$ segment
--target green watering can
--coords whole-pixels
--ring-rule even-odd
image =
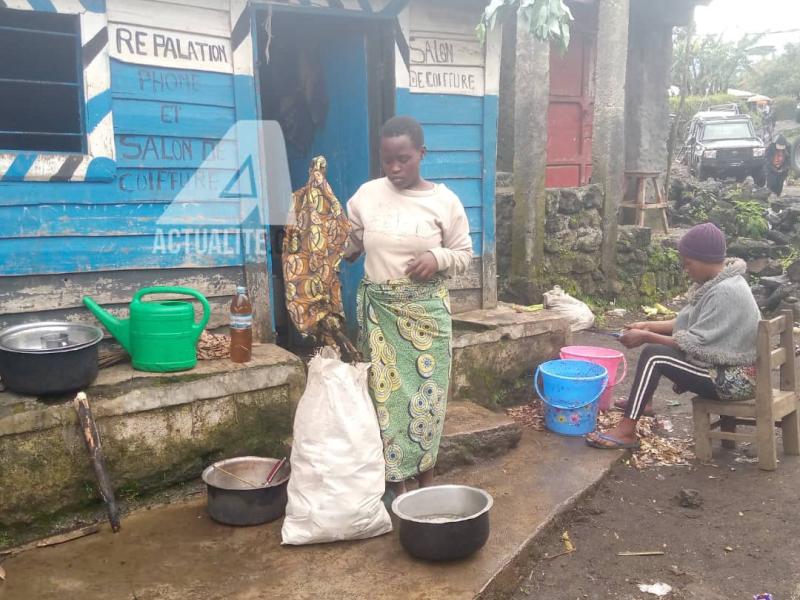
[[[130,318],[122,320],[115,318],[86,295],[83,299],[84,304],[110,332],[131,356],[133,368],[149,372],[166,372],[188,370],[196,366],[196,344],[210,316],[211,310],[207,299],[196,290],[182,287],[145,287],[136,293],[130,305]],[[194,323],[194,308],[190,302],[174,300],[145,302],[141,300],[146,295],[167,293],[195,296],[203,305],[204,315],[199,323]]]

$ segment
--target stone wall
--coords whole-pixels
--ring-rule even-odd
[[[599,186],[592,185],[581,188],[568,188],[547,190],[547,208],[545,226],[545,271],[555,283],[561,283],[565,289],[573,289],[587,295],[596,295],[603,287],[604,276],[600,269],[600,260],[599,253],[603,239],[601,209],[602,203],[602,192]]]
[[[777,309],[785,297],[800,295],[800,198],[789,196],[774,199],[767,188],[755,188],[751,185],[712,181],[701,182],[675,177],[670,187],[670,221],[681,227],[689,227],[699,223],[712,222],[724,232],[728,245],[728,254],[746,261],[754,295],[759,305],[768,313]]]
[[[617,261],[617,280],[608,286],[600,261],[600,250],[603,240],[601,208],[603,204],[602,189],[595,184],[580,188],[550,189],[546,191],[546,211],[544,253],[544,268],[537,288],[544,290],[558,284],[568,292],[587,299],[614,300],[619,304],[632,306],[668,299],[686,288],[681,272],[679,258],[668,240],[653,240],[650,228],[619,225],[616,245]],[[501,185],[497,191],[497,241],[499,288],[504,299],[511,301],[518,301],[507,284],[510,272],[511,250],[510,235],[514,201],[513,188],[509,187],[511,176],[503,173],[498,179]]]
[[[613,285],[616,303],[633,308],[645,304],[650,305],[656,302],[663,303],[686,291],[688,283],[682,270],[681,263],[674,238],[652,239],[652,229],[647,227],[627,226],[620,226],[618,230],[617,249],[618,278]]]
[[[103,370],[87,392],[101,436],[109,473],[119,499],[152,493],[199,476],[203,468],[216,460],[239,455],[284,456],[292,427],[293,411],[305,383],[305,369],[300,359],[273,345],[256,345],[251,363],[235,365],[226,360],[200,362],[194,370],[175,374],[141,373],[124,364]],[[48,534],[64,515],[99,505],[95,479],[70,398],[45,403],[34,398],[0,392],[0,546],[20,535],[28,536]]]
[[[543,280],[540,289],[548,289],[554,284],[559,284],[569,291],[592,295],[596,294],[602,287],[603,275],[599,268],[599,252],[602,241],[601,217],[602,193],[598,185],[579,188],[551,189],[546,191],[546,207]],[[497,233],[498,273],[501,288],[508,292],[508,287],[503,285],[510,275],[511,251],[510,235],[514,201],[513,187],[500,187],[497,196]],[[507,183],[510,178],[506,173],[497,180]]]

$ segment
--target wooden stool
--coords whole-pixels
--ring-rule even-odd
[[[661,217],[665,235],[670,232],[667,215],[667,205],[664,192],[659,181],[660,172],[626,171],[626,189],[625,200],[630,199],[630,192],[636,190],[632,201],[623,201],[622,207],[635,209],[635,224],[643,228],[645,221],[645,211],[656,209],[661,211]],[[655,194],[656,203],[646,203],[646,185],[648,180],[652,182]],[[635,179],[635,186],[631,190],[630,183]]]
[[[793,311],[785,310],[778,318],[760,321],[758,326],[757,349],[756,400],[741,402],[724,402],[698,397],[693,398],[693,411],[695,446],[695,454],[699,460],[709,462],[712,456],[711,439],[721,439],[724,447],[735,447],[736,441],[750,441],[756,444],[759,468],[763,470],[775,470],[777,465],[775,423],[780,421],[785,455],[800,455],[800,397],[795,366],[793,331]],[[756,433],[737,433],[735,427],[740,424],[755,425]],[[773,388],[773,375],[774,370],[779,370],[779,389]],[[774,348],[770,338],[779,334],[779,342]],[[720,416],[716,422],[711,422],[711,414]]]

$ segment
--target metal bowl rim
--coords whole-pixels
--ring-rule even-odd
[[[455,484],[441,485],[421,488],[407,492],[394,499],[391,507],[394,514],[402,520],[428,525],[446,525],[452,523],[458,523],[472,520],[490,511],[493,506],[493,496],[486,491],[480,488],[470,486]],[[454,519],[441,523],[433,523],[428,520],[420,519],[404,514],[399,508],[400,503],[405,499],[420,494],[424,494],[426,490],[431,490],[433,489],[451,489],[468,490],[476,492],[483,496],[486,501],[486,506],[476,513],[458,519]]]
[[[41,322],[29,322],[13,326],[0,330],[0,350],[10,353],[26,355],[40,355],[61,354],[81,350],[98,344],[103,338],[103,332],[101,328],[89,323],[84,323],[64,321],[43,321]],[[3,343],[3,339],[10,335],[26,330],[47,327],[61,327],[85,329],[94,334],[91,340],[83,343],[65,348],[39,349],[21,349],[8,347]]]
[[[234,457],[214,462],[204,469],[201,475],[202,480],[208,486],[220,490],[235,492],[246,492],[266,490],[278,487],[288,481],[290,477],[290,473],[278,480],[273,480],[271,485],[258,488],[240,489],[234,489],[222,487],[208,482],[208,475],[215,467],[219,466],[224,468],[227,465],[247,460],[259,462],[268,461],[275,463],[281,459],[253,456],[242,456],[240,457]],[[284,466],[289,465],[288,458]]]

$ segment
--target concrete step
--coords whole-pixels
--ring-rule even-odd
[[[493,410],[514,402],[516,394],[522,389],[529,390],[537,364],[556,357],[560,348],[569,344],[571,334],[568,320],[548,310],[535,313],[518,313],[511,306],[502,303],[495,308],[476,310],[455,315],[453,319],[453,374],[450,389],[451,399],[468,400]]]
[[[445,473],[456,467],[476,464],[481,461],[498,457],[516,447],[522,435],[522,429],[518,424],[504,414],[494,412],[471,402],[455,401],[448,404],[444,430],[439,453],[436,470],[440,474]]]
[[[497,459],[451,470],[436,482],[468,484],[487,490],[494,498],[489,542],[482,550],[466,560],[448,564],[435,564],[414,560],[403,551],[396,532],[369,540],[292,548],[281,547],[281,521],[257,527],[232,528],[216,524],[207,517],[204,498],[133,514],[124,519],[121,532],[113,535],[107,526],[98,534],[55,547],[31,550],[9,558],[2,564],[8,576],[2,586],[3,600],[56,600],[74,596],[78,589],[83,600],[105,600],[113,598],[220,600],[224,598],[341,599],[368,599],[423,598],[427,600],[507,599],[530,572],[530,554],[537,548],[540,534],[601,479],[624,453],[589,449],[582,439],[565,438],[526,429],[517,447]]]

